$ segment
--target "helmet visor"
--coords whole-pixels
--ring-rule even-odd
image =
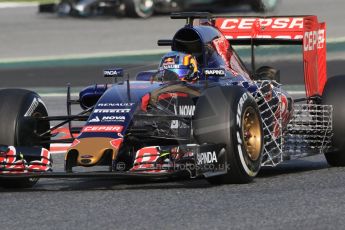
[[[193,74],[193,70],[188,66],[184,65],[166,65],[161,67],[160,71],[163,72],[163,76],[165,76],[169,79],[173,78],[173,76],[177,79],[175,80],[180,79],[189,78],[190,75]]]

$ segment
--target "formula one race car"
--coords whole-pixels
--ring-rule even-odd
[[[326,56],[325,23],[319,23],[316,16],[276,17],[215,17],[206,13],[174,13],[172,19],[187,19],[187,24],[176,32],[172,40],[159,40],[158,45],[171,46],[172,51],[163,56],[158,70],[142,72],[136,76],[136,81],[130,81],[122,69],[115,68],[104,70],[104,77],[114,77],[115,83],[111,85],[92,85],[81,91],[77,100],[71,99],[69,87],[67,94],[68,115],[64,116],[49,116],[42,100],[36,93],[21,89],[5,89],[0,91],[0,144],[0,177],[4,186],[32,186],[41,177],[110,177],[120,179],[131,177],[161,178],[187,175],[192,178],[205,177],[210,183],[246,183],[252,181],[262,166],[276,166],[286,160],[324,153],[330,166],[345,166],[344,144],[345,124],[344,120],[345,76],[326,78]],[[253,71],[247,69],[233,48],[234,44],[251,46],[254,57],[255,46],[281,44],[302,46],[306,97],[293,100],[276,80],[278,71],[265,65],[255,71],[254,58],[252,62]],[[65,172],[53,171],[49,144],[56,143],[72,143],[65,153]],[[69,138],[54,140],[57,128],[68,124],[70,134]],[[78,103],[83,110],[80,114],[71,115],[71,105]],[[72,126],[70,121],[86,121],[81,127]],[[51,128],[50,121],[63,121]]]
[[[278,0],[203,0],[190,0],[186,1],[182,0],[62,0],[57,4],[54,3],[50,4],[43,4],[39,5],[39,12],[56,12],[60,15],[88,16],[100,14],[109,14],[126,15],[132,17],[136,17],[147,18],[153,15],[153,13],[167,13],[185,10],[193,10],[208,9],[206,10],[228,7],[226,6],[249,5],[253,10],[258,12],[271,11],[276,7]]]

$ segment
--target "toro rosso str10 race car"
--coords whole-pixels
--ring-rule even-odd
[[[187,175],[192,178],[203,177],[212,183],[247,183],[253,180],[263,166],[276,166],[286,160],[323,153],[331,166],[345,166],[344,138],[345,124],[343,118],[345,93],[342,89],[345,84],[345,77],[339,76],[326,79],[326,40],[325,23],[319,23],[316,16],[252,17],[215,17],[206,13],[177,13],[172,15],[172,19],[187,19],[187,24],[177,32],[171,40],[158,40],[160,46],[170,46],[172,51],[164,55],[157,70],[138,73],[135,81],[130,81],[123,69],[115,68],[104,70],[104,77],[114,77],[114,85],[92,85],[81,91],[77,100],[71,99],[69,86],[67,94],[68,112],[66,116],[49,116],[43,101],[35,92],[21,89],[5,89],[0,91],[0,144],[0,175],[2,186],[32,186],[40,178],[65,177],[108,177],[119,179],[134,177],[163,178]],[[266,66],[255,69],[255,46],[277,44],[300,45],[303,52],[304,73],[306,96],[293,100],[277,81],[279,72],[273,68]],[[71,143],[65,155],[65,166],[63,172],[53,170],[49,148],[51,143]],[[248,45],[252,47],[252,72],[247,69],[231,45]],[[57,129],[67,124],[70,135],[56,141]],[[71,104],[79,104],[84,111],[76,115],[71,114]],[[71,121],[85,121],[83,126],[73,126]],[[51,126],[50,121],[60,121],[57,125]]]
[[[249,5],[254,11],[261,12],[274,10],[279,0],[187,0],[189,1],[181,0],[62,0],[58,3],[44,4],[39,4],[39,12],[56,12],[60,15],[88,16],[100,14],[109,14],[126,15],[132,17],[148,18],[155,13],[168,13],[186,10],[196,10],[206,9],[208,10],[213,9],[215,10],[226,7],[240,5]]]

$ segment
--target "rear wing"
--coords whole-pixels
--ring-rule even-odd
[[[316,16],[274,16],[272,17],[213,17],[212,23],[214,27],[218,28],[223,35],[234,45],[250,45],[254,48],[254,45],[302,45],[305,86],[307,97],[321,95],[327,79],[326,58],[326,23],[319,23]]]

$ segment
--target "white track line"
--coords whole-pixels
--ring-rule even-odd
[[[40,96],[45,97],[66,97],[67,95],[67,93],[40,93]],[[79,97],[79,93],[71,93],[71,96],[74,97]]]
[[[287,91],[288,94],[293,95],[303,95],[307,92],[303,91]]]
[[[30,2],[32,3],[28,2],[1,2],[0,5],[0,9],[14,8],[23,7],[37,7],[38,5],[38,3],[36,2]]]
[[[345,42],[345,37],[341,37],[337,38],[327,38],[326,42],[327,41],[329,43],[338,43]]]

